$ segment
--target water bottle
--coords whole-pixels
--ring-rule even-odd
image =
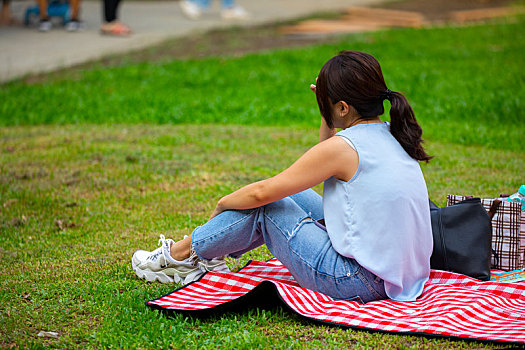
[[[521,211],[525,211],[525,185],[521,185],[518,191],[518,192],[515,193],[508,197],[507,201],[510,202],[517,203],[521,203]]]

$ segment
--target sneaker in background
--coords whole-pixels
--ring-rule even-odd
[[[38,30],[42,32],[47,32],[51,30],[52,26],[52,24],[50,20],[48,19],[43,19],[42,21],[41,19],[38,28]]]
[[[184,15],[190,19],[195,20],[199,19],[202,15],[202,11],[200,7],[196,4],[187,0],[181,0],[179,3],[182,11]]]
[[[250,14],[245,10],[241,7],[237,6],[232,6],[234,7],[224,8],[221,12],[221,17],[225,20],[238,20],[242,21],[249,20],[250,18]]]
[[[79,31],[83,29],[84,29],[84,23],[78,20],[70,20],[65,26],[66,31],[72,32]]]

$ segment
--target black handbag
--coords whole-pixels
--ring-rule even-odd
[[[492,231],[491,220],[500,202],[496,200],[488,214],[482,205],[480,198],[470,198],[451,206],[440,208],[430,201],[430,209],[434,246],[430,263],[432,268],[460,273],[484,281],[490,280],[490,263],[492,252]]]

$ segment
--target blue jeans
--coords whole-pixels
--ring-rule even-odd
[[[211,0],[187,0],[197,5],[202,8],[209,8],[210,6]],[[221,7],[224,8],[229,8],[234,6],[234,0],[222,0],[221,3]]]
[[[383,280],[363,268],[353,259],[342,256],[334,250],[324,226],[315,221],[323,217],[322,197],[310,189],[305,191],[255,209],[225,211],[203,225],[195,229],[192,234],[192,244],[198,256],[204,260],[227,255],[235,258],[265,243],[272,254],[282,262],[301,286],[328,295],[335,299],[356,300],[364,303],[375,300],[387,299]]]

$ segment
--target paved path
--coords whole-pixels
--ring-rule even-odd
[[[153,45],[169,38],[185,36],[192,32],[208,30],[214,28],[236,25],[247,26],[305,16],[316,12],[337,10],[354,5],[363,6],[384,2],[386,0],[237,0],[238,4],[246,8],[252,15],[253,19],[246,23],[221,21],[219,13],[219,1],[214,1],[211,11],[205,14],[200,21],[187,20],[182,14],[177,1],[171,0],[157,1],[122,1],[120,8],[120,19],[134,29],[134,34],[128,38],[103,36],[99,34],[98,30],[101,23],[102,1],[85,0],[82,5],[82,17],[86,26],[84,31],[70,34],[58,25],[49,32],[40,34],[35,27],[28,28],[21,26],[5,28],[0,28],[0,83],[32,73],[48,72],[56,69],[81,63],[116,53],[121,53]],[[15,18],[22,19],[25,9],[36,2],[27,0],[13,0],[12,5],[12,13]]]

